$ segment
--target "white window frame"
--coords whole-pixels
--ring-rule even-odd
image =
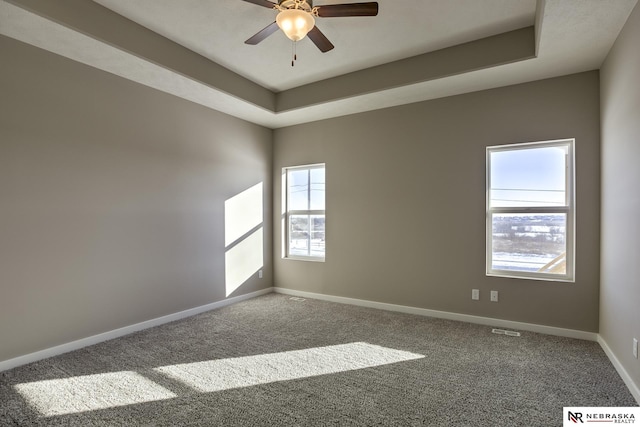
[[[289,242],[290,218],[293,215],[321,215],[325,217],[325,234],[326,232],[326,164],[322,163],[305,165],[290,167],[286,167],[282,169],[282,191],[283,219],[282,223],[283,231],[282,235],[283,239],[282,245],[283,249],[282,257],[286,259],[321,262],[324,262],[326,257],[326,238],[325,241],[325,252],[323,257],[309,255],[307,256],[295,254],[290,254]],[[308,170],[309,172],[314,169],[325,169],[325,210],[289,210],[288,172],[293,171]],[[309,240],[309,249],[312,243]]]
[[[575,282],[575,147],[575,139],[561,139],[555,140],[491,146],[486,148],[486,276],[493,276],[563,282]],[[566,178],[565,205],[556,207],[490,207],[491,173],[491,153],[495,152],[547,147],[555,147],[553,146],[567,147],[566,162]],[[540,213],[561,213],[566,214],[566,274],[492,269],[492,258],[493,254],[492,245],[493,236],[492,223],[492,216],[497,213],[531,214]]]

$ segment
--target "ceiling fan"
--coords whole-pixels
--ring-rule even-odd
[[[267,0],[242,0],[247,2],[279,11],[275,21],[244,42],[248,44],[255,45],[261,42],[280,28],[290,40],[296,42],[308,35],[309,39],[323,52],[327,52],[335,47],[315,25],[315,17],[339,17],[374,16],[378,15],[378,3],[374,2],[313,6],[313,0],[278,0],[278,4]]]

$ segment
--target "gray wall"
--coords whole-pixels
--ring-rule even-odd
[[[274,188],[280,188],[282,167],[326,161],[327,179],[327,256],[325,264],[281,259],[281,238],[275,237],[274,265],[276,286],[297,290],[596,332],[598,328],[599,282],[599,166],[599,77],[596,71],[458,96],[275,130],[274,139]],[[575,284],[489,277],[485,276],[485,146],[576,137],[577,181],[577,268]],[[274,191],[274,215],[280,216],[280,191]],[[490,303],[488,297],[490,289],[500,291],[500,303]],[[481,302],[471,301],[471,288],[481,289]],[[280,236],[281,226],[278,220],[274,228],[275,236]]]
[[[637,44],[640,39],[640,7],[636,6],[608,56],[601,70],[602,179],[602,244],[600,334],[640,389],[640,361],[632,356],[632,338],[640,339],[640,216],[640,51]]]
[[[264,185],[264,279],[252,276],[232,296],[272,286],[271,256],[272,244],[271,189],[272,131],[262,128],[0,36],[0,94],[0,361],[135,323],[225,299],[225,278],[224,201],[259,183]]]

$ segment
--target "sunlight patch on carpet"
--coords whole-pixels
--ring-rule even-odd
[[[355,370],[423,358],[423,355],[383,347],[360,342],[276,353],[174,365],[154,369],[201,392],[212,392],[281,381],[291,380]]]
[[[311,377],[368,368],[423,358],[422,355],[360,342],[283,352],[172,365],[153,368],[156,372],[181,383],[200,393],[214,392],[263,384]],[[177,395],[138,373],[130,371],[115,372],[38,381],[18,384],[13,387],[42,417],[57,416],[176,398]]]
[[[177,395],[135,372],[123,371],[112,373],[107,373],[25,383],[15,385],[15,389],[28,401],[37,412],[44,416],[52,416],[69,414],[173,398]]]

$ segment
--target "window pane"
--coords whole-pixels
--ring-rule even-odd
[[[325,258],[325,170],[324,165],[301,166],[285,170],[287,180],[284,181],[286,188],[285,216],[286,250],[286,256],[321,259]]]
[[[315,215],[311,217],[311,236],[310,256],[325,257],[325,215]]]
[[[309,217],[308,215],[291,215],[289,223],[290,224],[289,235],[289,254],[294,255],[309,256],[310,240]]]
[[[490,207],[566,206],[566,163],[567,146],[561,147],[544,147],[490,152],[491,167],[490,174]]]
[[[292,170],[288,172],[288,210],[309,210],[309,171],[305,169],[306,170]]]
[[[492,214],[492,263],[491,268],[495,270],[504,270],[561,274],[566,274],[566,214]]]
[[[310,170],[310,210],[325,210],[325,168],[318,168]]]

